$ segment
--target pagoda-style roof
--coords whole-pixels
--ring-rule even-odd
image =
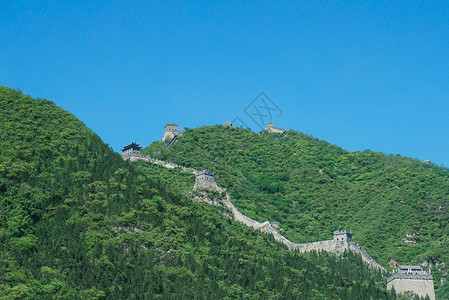
[[[124,147],[120,150],[125,151],[130,149],[137,150],[141,150],[139,149],[143,147],[139,146],[141,145],[134,142],[131,143],[130,144],[123,146]]]

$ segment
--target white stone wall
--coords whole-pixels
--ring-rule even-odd
[[[411,291],[421,297],[428,295],[431,300],[435,300],[434,286],[432,280],[412,279],[395,279],[387,284],[387,290],[391,290],[393,286],[397,293],[402,293],[406,291]]]
[[[368,255],[362,248],[351,241],[340,241],[330,240],[307,243],[294,243],[287,239],[274,229],[268,221],[261,223],[242,214],[234,205],[231,200],[230,195],[226,192],[226,199],[222,199],[222,204],[231,210],[232,216],[235,220],[240,222],[247,226],[272,235],[276,241],[285,245],[291,250],[294,250],[302,252],[319,251],[324,251],[334,253],[338,255],[342,254],[346,249],[360,254],[364,262],[366,262],[369,267],[382,270],[386,272],[386,269],[384,268]],[[191,168],[188,168],[172,163],[152,158],[141,154],[140,156],[132,157],[129,159],[133,161],[141,159],[154,164],[160,165],[166,168],[181,168],[186,171],[192,171],[195,175],[202,172]],[[221,192],[225,190],[217,186],[216,182],[203,182],[199,185],[196,180],[194,188],[199,188],[203,187]],[[205,197],[196,197],[196,201],[206,202],[217,206],[217,203],[210,199],[201,199]]]
[[[171,140],[173,137],[174,139],[175,134],[174,136],[174,132],[170,131],[165,131],[163,137],[162,136],[162,141]]]
[[[267,131],[271,133],[282,133],[286,130],[280,128],[274,127],[269,127],[271,128],[266,128],[266,132]]]
[[[368,266],[375,269],[379,269],[386,272],[386,269],[384,268],[368,255],[361,247],[356,245],[353,242],[328,240],[308,243],[294,243],[287,239],[274,229],[268,221],[261,223],[254,220],[242,214],[233,204],[228,193],[226,193],[226,198],[222,203],[232,211],[234,219],[250,227],[272,235],[276,241],[285,245],[291,250],[299,251],[303,253],[313,251],[324,251],[334,253],[338,255],[342,254],[346,249],[360,254],[364,262],[368,264]]]

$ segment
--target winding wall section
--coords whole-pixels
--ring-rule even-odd
[[[332,252],[338,255],[342,254],[346,250],[355,252],[361,255],[363,261],[371,268],[381,270],[387,273],[387,270],[378,263],[364,250],[357,244],[351,241],[341,241],[329,240],[306,243],[294,243],[289,240],[272,227],[269,221],[261,223],[242,214],[235,206],[232,202],[229,193],[226,192],[226,197],[220,202],[230,210],[233,218],[247,226],[263,232],[272,235],[276,241],[285,245],[288,249],[301,252],[320,251]],[[133,161],[142,160],[171,169],[176,168],[180,168],[186,171],[190,171],[195,174],[199,173],[199,171],[192,168],[188,168],[177,164],[156,159],[140,154],[125,158]],[[207,199],[206,202],[215,204],[212,200]],[[223,192],[225,189],[218,187],[219,191]]]

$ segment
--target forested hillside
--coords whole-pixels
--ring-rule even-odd
[[[0,86],[0,299],[268,299],[395,299],[395,295],[385,292],[385,278],[365,268],[360,258],[349,253],[339,258],[329,255],[302,255],[288,251],[264,235],[251,230],[224,217],[213,207],[191,201],[180,192],[188,186],[174,187],[166,185],[163,172],[157,167],[145,166],[150,171],[146,174],[124,161],[76,118],[47,100],[35,100],[17,91]],[[174,174],[173,178],[192,179],[184,174]]]
[[[396,264],[429,263],[436,267],[432,269],[437,292],[441,299],[449,299],[449,288],[447,284],[441,285],[447,275],[446,265],[449,261],[449,169],[427,164],[418,160],[368,151],[350,152],[328,143],[292,130],[283,138],[275,139],[276,135],[267,133],[258,134],[246,129],[217,126],[186,130],[171,147],[151,156],[198,169],[206,168],[214,171],[219,185],[227,189],[237,207],[246,215],[260,221],[268,220],[278,222],[284,235],[296,243],[330,239],[333,229],[350,229],[353,233],[353,239],[358,242],[377,260],[385,266]],[[162,146],[162,142],[156,142],[142,152],[151,153]]]

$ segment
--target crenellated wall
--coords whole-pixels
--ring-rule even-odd
[[[274,239],[278,242],[286,245],[288,249],[301,252],[320,251],[324,251],[334,253],[338,255],[342,254],[346,250],[355,252],[360,254],[363,260],[370,268],[377,269],[387,272],[388,271],[368,255],[359,245],[354,243],[350,238],[343,240],[337,240],[334,236],[334,240],[329,240],[306,243],[294,243],[283,236],[276,230],[271,225],[269,221],[261,223],[242,214],[234,205],[231,200],[230,196],[227,192],[225,199],[221,199],[221,204],[225,206],[231,211],[233,219],[247,226],[265,233],[273,235]],[[144,160],[157,165],[160,165],[166,168],[181,168],[185,171],[190,171],[196,175],[205,171],[200,171],[190,168],[184,167],[177,164],[156,159],[144,155],[139,152],[125,158],[132,161],[139,160]],[[218,187],[214,180],[210,186],[200,186],[221,192],[225,192],[225,189]],[[197,201],[206,202],[215,205],[220,205],[217,202],[206,198],[200,199],[201,197],[197,195],[193,198]],[[343,236],[346,231],[337,231],[338,236]]]

